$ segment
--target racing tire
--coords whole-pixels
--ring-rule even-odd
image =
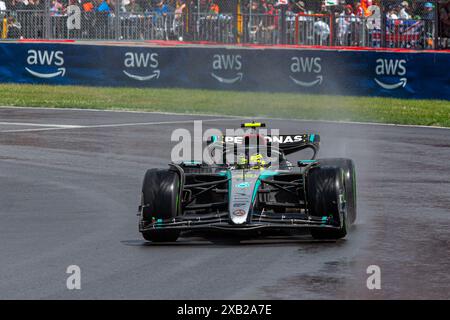
[[[344,173],[342,169],[338,167],[328,166],[315,167],[310,169],[307,176],[307,196],[308,208],[311,215],[316,217],[331,216],[339,223],[339,229],[323,227],[315,228],[311,228],[311,234],[314,239],[326,239],[335,240],[343,238],[347,235],[348,225],[348,220],[346,217],[346,210],[342,206],[341,199],[345,194]]]
[[[353,224],[356,220],[357,216],[357,206],[356,183],[356,175],[355,166],[353,160],[344,158],[332,158],[328,159],[322,159],[318,160],[321,165],[333,166],[342,168],[344,172],[344,179],[346,195],[347,216],[349,224]]]
[[[179,175],[174,171],[162,169],[151,169],[146,172],[143,182],[142,189],[142,195],[141,204],[143,205],[142,216],[142,221],[152,221],[160,219],[167,219],[176,218],[178,211],[178,196],[180,181]],[[179,230],[161,230],[155,229],[153,230],[143,231],[142,235],[145,240],[155,242],[172,242],[178,239],[180,232]]]

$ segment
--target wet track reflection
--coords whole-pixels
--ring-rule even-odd
[[[319,157],[346,157],[354,159],[357,169],[358,197],[358,217],[356,225],[346,239],[338,241],[316,241],[306,234],[293,237],[277,237],[237,241],[229,238],[213,237],[181,237],[177,243],[155,244],[143,241],[137,231],[137,208],[143,174],[148,167],[165,167],[170,158],[172,131],[177,128],[192,129],[192,119],[205,119],[204,128],[233,128],[240,125],[242,119],[148,113],[102,112],[67,110],[19,109],[0,108],[0,257],[0,299],[27,298],[108,299],[231,299],[236,298],[261,299],[268,298],[285,299],[342,298],[346,299],[413,298],[450,299],[449,255],[450,251],[450,130],[388,126],[295,121],[291,120],[264,120],[269,127],[280,129],[280,133],[320,132],[322,141]],[[82,273],[82,290],[68,291],[65,286],[67,265],[79,265]],[[381,268],[381,290],[369,290],[366,285],[367,269],[372,264]]]

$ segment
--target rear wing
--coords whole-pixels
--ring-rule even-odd
[[[304,133],[303,134],[285,135],[268,135],[264,136],[259,134],[251,134],[240,136],[212,136],[207,141],[208,146],[213,143],[226,145],[227,147],[234,145],[248,147],[251,143],[255,143],[257,147],[260,146],[266,146],[267,148],[271,148],[275,146],[286,155],[290,154],[309,148],[314,151],[314,158],[319,149],[320,143],[320,134]]]

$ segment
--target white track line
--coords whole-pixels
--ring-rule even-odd
[[[31,110],[35,109],[37,110],[78,111],[120,113],[154,114],[184,116],[201,116],[210,117],[219,116],[230,119],[260,119],[273,120],[288,121],[303,122],[320,123],[360,125],[381,126],[397,127],[418,128],[450,130],[449,127],[418,125],[397,124],[389,123],[364,122],[352,121],[326,120],[291,119],[281,118],[275,118],[264,116],[255,117],[247,116],[232,116],[217,114],[189,113],[164,112],[144,111],[120,110],[106,110],[92,109],[70,108],[57,108],[35,107],[0,106],[0,109],[22,109]]]
[[[64,125],[41,125],[45,128],[25,129],[16,129],[4,130],[0,131],[0,133],[16,133],[25,132],[48,131],[58,130],[77,129],[85,129],[108,128],[124,127],[133,126],[146,126],[151,125],[180,124],[184,124],[193,123],[196,121],[208,122],[227,121],[235,121],[239,118],[218,118],[219,119],[197,119],[189,120],[169,121],[151,122],[129,123],[112,124],[94,125],[72,125],[68,126]],[[14,124],[12,123],[4,122],[0,122],[0,124]],[[24,123],[22,125],[29,125],[31,124]],[[247,119],[245,118],[240,118],[241,119]]]
[[[246,118],[219,118],[217,119],[201,119],[189,120],[167,121],[153,122],[133,123],[115,124],[95,125],[91,125],[83,126],[83,128],[101,128],[116,127],[137,126],[153,125],[174,124],[181,124],[192,123],[196,121],[207,122],[228,121],[234,121],[242,119],[248,119]]]
[[[274,118],[266,117],[261,117],[256,119],[267,120],[281,121],[304,122],[316,123],[337,124],[360,125],[380,126],[399,127],[413,128],[436,129],[450,130],[450,127],[431,126],[421,125],[394,124],[392,123],[377,123],[367,122],[349,121],[319,120],[297,119]]]
[[[121,113],[144,114],[171,115],[182,116],[193,116],[216,117],[218,116],[226,118],[233,118],[240,119],[244,117],[240,116],[226,115],[218,113],[183,113],[175,112],[153,111],[143,111],[120,109],[109,110],[107,109],[100,109],[78,108],[74,108],[42,107],[29,107],[7,106],[0,106],[0,109],[15,109],[38,110],[63,111],[80,111],[95,112],[102,113],[100,112],[115,113]],[[250,116],[246,118],[251,118]]]
[[[1,130],[0,133],[4,133],[29,132],[34,132],[49,131],[60,130],[77,129],[82,128],[81,126],[78,126],[69,128],[63,127],[65,128],[58,127],[44,128],[26,129],[17,129]]]
[[[23,126],[29,126],[34,127],[32,126],[43,127],[47,127],[66,128],[74,128],[79,127],[81,126],[73,125],[69,125],[51,124],[34,123],[18,122],[0,122],[0,125],[4,125]]]

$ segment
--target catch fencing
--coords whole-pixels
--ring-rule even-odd
[[[438,32],[436,14],[432,15],[412,16],[407,19],[395,18],[382,14],[373,14],[368,16],[342,13],[331,11],[327,13],[294,13],[288,10],[278,10],[267,12],[238,11],[230,13],[213,13],[187,8],[183,11],[170,11],[163,14],[157,11],[113,11],[105,12],[93,11],[85,12],[82,7],[75,4],[67,7],[64,11],[54,12],[47,8],[43,10],[6,10],[0,12],[1,39],[62,39],[85,40],[166,40],[191,41],[231,44],[249,44],[272,45],[280,44],[318,46],[349,46],[383,48],[436,49]]]

